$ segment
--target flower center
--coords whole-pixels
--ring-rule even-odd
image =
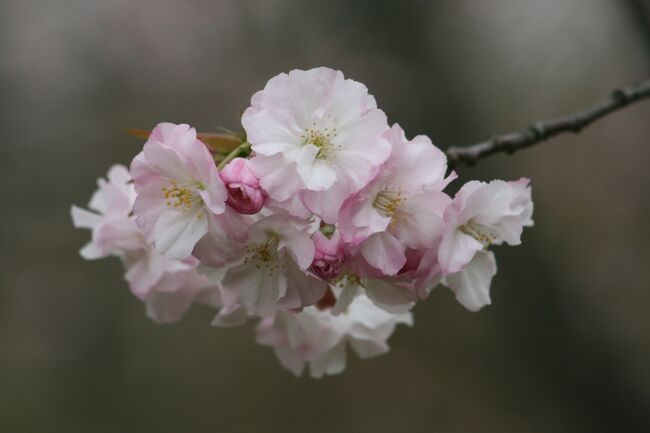
[[[171,181],[171,187],[163,187],[162,190],[167,206],[170,207],[185,211],[189,210],[195,204],[201,201],[200,195],[195,193],[197,189],[203,190],[205,188],[202,183],[198,182],[196,184],[183,186],[184,185],[179,185],[177,181]]]
[[[481,224],[474,222],[470,220],[470,221],[460,227],[460,230],[465,234],[471,236],[482,244],[487,248],[496,241],[496,236],[491,232],[489,228]]]
[[[245,247],[246,255],[244,259],[244,263],[255,262],[255,267],[259,269],[265,268],[271,276],[274,270],[279,268],[277,253],[277,249],[279,244],[279,239],[277,235],[273,233],[270,233],[264,242],[249,244]]]
[[[336,128],[329,129],[325,127],[322,131],[316,127],[316,123],[314,122],[311,127],[306,128],[301,135],[301,138],[303,145],[312,144],[318,148],[318,152],[316,156],[317,159],[327,159],[335,149],[341,147],[332,144],[331,140],[337,135]]]
[[[373,207],[379,211],[383,216],[388,217],[392,217],[399,206],[406,198],[402,196],[401,191],[386,190],[386,189],[379,192],[375,198],[373,202]]]

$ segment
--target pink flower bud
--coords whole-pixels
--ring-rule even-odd
[[[311,266],[312,272],[324,279],[330,279],[335,277],[339,274],[345,255],[342,241],[339,232],[335,231],[330,238],[329,238],[320,231],[316,231],[312,237],[315,247],[314,261]]]
[[[235,158],[224,167],[220,172],[220,176],[226,187],[228,192],[228,197],[226,202],[237,212],[243,214],[256,214],[264,205],[265,199],[265,195],[259,183],[259,179],[251,172],[248,165],[250,160],[242,158]]]

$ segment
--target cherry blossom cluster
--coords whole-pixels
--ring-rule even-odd
[[[473,180],[461,186],[453,198],[443,191],[457,175],[448,171],[446,155],[422,134],[410,140],[398,124],[391,126],[365,86],[327,67],[276,75],[252,99],[241,120],[245,133],[236,149],[222,155],[203,144],[194,129],[184,124],[159,123],[129,167],[115,165],[100,181],[87,210],[72,206],[74,226],[92,230],[92,239],[80,252],[86,260],[117,255],[126,267],[125,277],[134,295],[143,300],[150,318],[161,323],[178,321],[194,302],[216,309],[212,325],[229,327],[257,318],[257,342],[272,347],[281,364],[299,376],[308,365],[311,377],[340,373],[345,368],[347,345],[362,359],[388,352],[388,339],[398,324],[412,325],[412,306],[426,298],[439,283],[450,288],[459,302],[473,312],[490,303],[489,287],[497,267],[490,245],[519,245],[523,227],[532,225],[533,204],[528,180],[482,182]]]

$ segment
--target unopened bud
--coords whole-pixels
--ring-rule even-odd
[[[248,165],[250,160],[242,158],[235,158],[224,167],[220,172],[220,176],[226,187],[228,192],[227,204],[237,212],[243,214],[254,214],[260,211],[264,205],[265,199],[265,195],[259,183],[259,179],[251,172]]]

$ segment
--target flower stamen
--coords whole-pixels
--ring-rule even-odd
[[[400,191],[386,190],[386,189],[379,192],[375,198],[373,202],[373,207],[379,211],[383,216],[392,218],[400,204],[405,200]]]
[[[486,248],[493,244],[496,240],[496,235],[492,233],[489,229],[481,224],[470,221],[469,222],[461,226],[460,229],[463,233],[472,237],[482,244]]]
[[[315,122],[314,122],[311,127],[306,128],[301,135],[301,138],[303,145],[312,144],[319,149],[316,158],[319,159],[327,159],[336,148],[340,148],[341,146],[334,145],[331,140],[338,134],[336,128],[324,128],[322,131],[318,129]]]
[[[162,187],[163,195],[166,201],[166,205],[169,207],[184,211],[188,211],[197,203],[201,201],[200,195],[195,193],[195,188],[200,190],[205,189],[204,185],[201,183],[196,183],[195,185],[187,186],[179,185],[177,181],[171,181],[171,187]]]
[[[255,268],[260,269],[264,268],[269,272],[269,276],[273,274],[274,271],[280,268],[278,261],[277,250],[279,243],[279,239],[277,235],[273,233],[269,233],[265,241],[258,244],[250,244],[245,247],[246,256],[244,259],[244,265],[251,261],[255,261]]]

